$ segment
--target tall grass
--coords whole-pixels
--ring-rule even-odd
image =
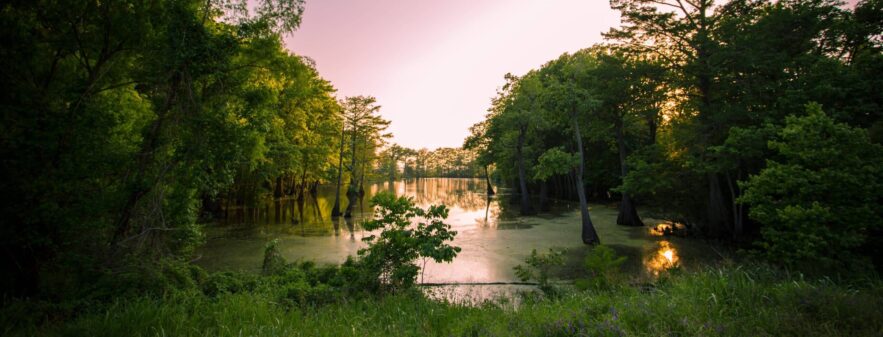
[[[623,285],[604,290],[570,291],[555,299],[526,298],[519,306],[503,308],[492,304],[474,306],[428,300],[419,293],[406,293],[379,298],[345,299],[326,305],[291,306],[279,303],[272,290],[224,293],[211,298],[198,291],[180,292],[160,299],[144,297],[124,300],[84,313],[73,319],[15,326],[14,332],[5,327],[2,335],[71,336],[449,336],[858,336],[883,336],[883,289],[877,280],[858,285],[836,283],[825,279],[809,280],[763,268],[725,268],[666,275],[653,284],[640,287]],[[7,307],[3,315],[15,315]]]

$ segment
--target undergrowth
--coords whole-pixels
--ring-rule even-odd
[[[649,286],[640,287],[627,285],[566,291],[553,298],[526,297],[514,310],[489,303],[477,306],[426,299],[418,290],[385,295],[350,296],[340,291],[328,292],[318,280],[332,273],[326,268],[307,264],[270,276],[225,273],[211,274],[200,292],[192,290],[170,293],[161,297],[138,297],[121,299],[68,320],[20,324],[10,324],[13,317],[28,314],[26,304],[4,307],[3,335],[68,336],[459,336],[605,336],[659,335],[680,336],[878,336],[883,330],[883,287],[875,280],[845,284],[823,279],[809,280],[767,267],[708,269],[702,271],[664,275]]]

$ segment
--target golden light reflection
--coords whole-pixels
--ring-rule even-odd
[[[663,236],[671,232],[672,228],[673,228],[671,224],[666,223],[662,223],[660,224],[659,224],[654,227],[650,227],[649,229],[649,233],[653,236]]]
[[[668,263],[672,263],[673,261],[674,255],[674,251],[672,250],[667,250],[662,253],[662,254],[668,261]]]
[[[649,227],[648,231],[651,236],[661,236],[676,235],[680,236],[684,235],[686,228],[683,224],[670,222],[663,222],[665,223],[660,223],[653,227]]]
[[[657,276],[661,272],[676,266],[679,264],[679,257],[676,248],[668,241],[659,241],[655,253],[651,254],[645,259],[644,264],[650,274]]]

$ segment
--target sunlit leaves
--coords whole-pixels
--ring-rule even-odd
[[[560,146],[546,151],[538,158],[538,164],[536,170],[535,179],[543,181],[554,175],[561,175],[570,173],[579,163],[579,158],[575,154],[564,152]]]

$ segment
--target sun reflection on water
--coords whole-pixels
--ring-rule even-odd
[[[666,236],[671,235],[682,236],[685,234],[686,228],[685,224],[670,222],[664,222],[648,228],[648,231],[651,236]]]
[[[676,248],[668,241],[662,240],[664,241],[659,241],[657,246],[655,249],[655,254],[648,254],[645,259],[644,264],[648,272],[655,276],[658,276],[660,272],[664,271],[673,267],[678,266],[680,260]]]

